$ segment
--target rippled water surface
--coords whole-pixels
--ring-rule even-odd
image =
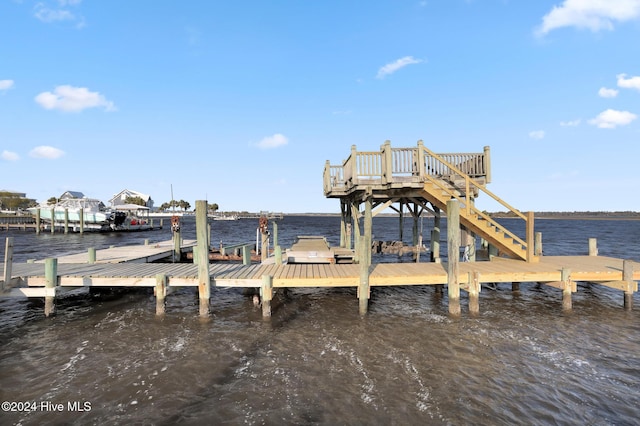
[[[406,425],[411,424],[556,424],[633,425],[640,416],[640,300],[634,295],[636,310],[624,311],[622,293],[593,284],[579,283],[571,312],[563,312],[561,291],[529,282],[513,293],[510,285],[484,286],[480,295],[480,315],[470,316],[462,294],[462,315],[457,318],[448,315],[446,291],[441,296],[430,286],[373,288],[368,315],[360,318],[355,289],[297,289],[275,294],[272,319],[266,321],[241,289],[212,289],[211,318],[199,319],[197,292],[187,287],[167,297],[166,316],[156,318],[153,291],[144,289],[102,294],[79,294],[58,298],[56,317],[44,319],[42,300],[0,299],[0,400],[35,403],[38,408],[29,412],[0,412],[0,424],[195,424],[261,425],[308,424]],[[640,221],[538,220],[536,230],[542,232],[545,255],[587,254],[588,238],[597,237],[600,255],[640,260]],[[108,235],[39,235],[22,231],[0,232],[0,237],[14,236],[16,262],[120,244],[136,244],[170,239],[169,230],[143,233]],[[326,235],[334,246],[338,241],[339,219],[335,217],[286,217],[277,224],[280,244],[289,247],[296,235]],[[212,223],[212,241],[231,243],[255,240],[256,221],[244,220]],[[393,240],[398,238],[398,218],[374,218],[374,239]],[[422,225],[426,244],[432,222],[425,219]],[[375,257],[379,261],[411,261],[388,255]],[[406,221],[404,241],[411,242],[411,223]],[[196,237],[189,223],[185,223],[185,238]],[[62,411],[50,410],[62,403]]]

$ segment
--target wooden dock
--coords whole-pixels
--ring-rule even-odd
[[[13,264],[10,281],[3,296],[52,297],[65,290],[82,287],[149,287],[165,289],[161,294],[169,294],[172,287],[198,287],[202,282],[198,265],[191,263],[140,263],[155,256],[148,253],[153,247],[148,246],[113,248],[98,252],[97,258],[103,262],[87,263],[85,253],[58,259],[54,286],[47,274],[47,264],[42,262]],[[640,278],[640,264],[610,257],[592,256],[542,256],[539,262],[531,263],[513,259],[501,258],[479,262],[462,262],[459,266],[459,287],[472,295],[481,292],[480,283],[513,283],[534,282],[546,284],[563,291],[563,307],[570,307],[571,294],[577,292],[576,282],[595,283],[625,292],[625,307],[629,303],[626,296],[637,292]],[[207,270],[211,286],[257,288],[264,291],[265,281],[273,288],[320,287],[360,287],[362,265],[321,263],[309,264],[208,264]],[[449,283],[448,263],[388,263],[374,264],[369,267],[369,286],[445,285]],[[116,254],[129,252],[129,259]]]
[[[340,199],[342,214],[339,251],[331,251],[323,237],[303,238],[287,252],[295,263],[288,263],[276,242],[273,257],[268,257],[268,250],[261,251],[261,264],[218,264],[209,262],[210,237],[207,227],[207,201],[196,200],[196,240],[183,249],[193,250],[193,263],[150,263],[179,251],[179,231],[174,232],[173,243],[109,249],[35,263],[12,264],[8,238],[5,263],[0,276],[0,296],[45,297],[45,316],[53,313],[55,294],[69,288],[88,287],[154,287],[157,300],[156,313],[164,314],[164,300],[172,288],[185,286],[198,287],[201,315],[209,315],[210,287],[237,287],[260,288],[263,316],[271,316],[270,305],[274,288],[299,287],[357,287],[360,314],[366,315],[371,286],[436,285],[439,292],[446,284],[450,314],[460,315],[460,291],[467,291],[470,313],[479,313],[478,298],[482,283],[512,282],[515,290],[520,282],[542,283],[561,290],[563,309],[571,309],[571,295],[577,291],[576,282],[595,283],[624,292],[624,308],[631,309],[640,278],[640,265],[634,261],[598,256],[590,241],[590,256],[543,256],[539,237],[534,232],[533,213],[523,214],[486,189],[486,184],[490,182],[489,149],[473,154],[435,154],[419,143],[415,148],[392,148],[387,141],[378,152],[357,152],[354,146],[348,159],[338,166],[325,165],[324,190],[327,197]],[[435,216],[435,224],[431,234],[431,263],[371,263],[372,220],[376,213],[398,203],[401,223],[405,206],[414,218],[414,246],[416,241],[418,219],[425,210]],[[501,203],[516,217],[523,220],[526,235],[524,240],[474,207],[474,199],[482,193]],[[460,245],[475,251],[477,235],[488,242],[489,261],[460,262]],[[440,262],[440,211],[446,211],[448,262]],[[261,221],[262,247],[268,247],[267,219]],[[353,256],[353,264],[341,264],[336,261],[337,254]],[[351,251],[352,237],[355,250]]]
[[[512,259],[496,258],[490,261],[460,263],[460,284],[464,289],[469,280],[467,275],[477,273],[482,283],[512,283],[537,282],[558,287],[562,279],[562,270],[569,271],[568,279],[572,282],[591,282],[619,290],[637,292],[637,283],[640,279],[640,263],[632,262],[633,272],[630,284],[623,279],[625,260],[599,256],[546,256],[536,263],[528,263]],[[358,287],[360,277],[360,264],[266,264],[258,263],[250,265],[224,263],[220,264],[209,264],[208,269],[212,285],[219,287],[261,287],[263,276],[272,276],[274,287]],[[198,286],[198,266],[191,263],[78,263],[60,262],[57,268],[57,285],[61,287],[96,286],[155,287],[157,275],[165,275],[169,287]],[[447,285],[447,263],[380,263],[370,266],[370,286]],[[21,263],[13,265],[12,280],[35,290],[45,285],[45,268],[43,263]],[[12,291],[21,292],[15,286]],[[46,292],[42,291],[38,296],[44,296]],[[36,296],[37,290],[29,293]]]

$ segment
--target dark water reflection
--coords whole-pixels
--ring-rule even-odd
[[[197,294],[191,289],[181,289],[167,298],[167,315],[156,318],[153,293],[143,289],[110,296],[79,295],[60,299],[56,318],[42,318],[42,301],[0,300],[0,400],[61,403],[90,401],[91,411],[0,413],[0,424],[385,424],[563,424],[632,425],[640,416],[640,365],[640,327],[637,294],[635,311],[622,310],[622,293],[581,282],[570,313],[563,312],[560,291],[531,283],[514,292],[507,283],[481,289],[479,316],[469,316],[464,295],[461,318],[448,316],[446,292],[441,296],[430,287],[374,288],[368,316],[360,318],[355,289],[298,289],[275,294],[273,318],[267,322],[240,289],[213,289],[210,317],[207,321],[199,319]],[[640,225],[636,222],[608,221],[540,221],[537,230],[543,232],[545,254],[586,254],[588,237],[598,238],[600,254],[640,260]],[[111,235],[36,235],[14,232],[17,261],[131,242],[168,240],[169,232],[156,231],[148,233]],[[296,235],[337,235],[338,218],[286,218],[278,224],[281,245],[290,245]],[[213,223],[212,239],[230,243],[254,240],[256,223],[240,221]],[[379,240],[397,240],[398,219],[375,218],[374,231]],[[411,243],[411,225],[407,222],[404,241]],[[431,225],[424,220],[425,238]]]

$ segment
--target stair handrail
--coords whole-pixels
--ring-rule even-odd
[[[505,227],[497,222],[474,206],[472,204],[466,195],[464,200],[439,180],[434,177],[429,175],[424,175],[429,181],[437,186],[451,196],[464,204],[467,209],[467,216],[470,216],[470,211],[481,217],[501,232],[507,235],[526,249],[527,243],[515,234]]]
[[[448,162],[443,158],[426,147],[422,146],[423,149],[427,154],[443,164],[459,176],[465,179],[465,198],[469,199],[471,180],[476,187],[489,196],[513,213],[522,219],[526,221],[527,217],[518,210],[513,207],[489,190],[488,190],[484,184],[472,178],[452,164]],[[466,202],[467,209],[469,209],[471,202]]]

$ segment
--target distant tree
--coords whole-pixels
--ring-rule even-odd
[[[129,196],[124,199],[125,204],[134,204],[142,206],[144,206],[147,204],[146,203],[141,197],[137,196],[133,197]]]
[[[55,205],[59,201],[58,198],[54,197],[50,197],[47,201],[47,205]]]
[[[219,207],[217,203],[212,203],[214,204],[208,204],[208,209],[210,212],[214,212],[218,210],[219,208]]]
[[[177,205],[185,211],[189,209],[191,206],[187,201],[181,200],[180,200]]]
[[[24,209],[32,206],[36,204],[34,200],[23,198],[16,194],[10,192],[0,191],[0,205],[4,209],[11,210]]]

